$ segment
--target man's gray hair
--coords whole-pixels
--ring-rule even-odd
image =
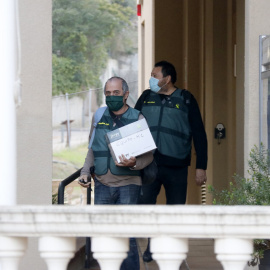
[[[107,80],[104,86],[104,93],[105,95],[106,86],[108,82],[113,80],[116,79],[121,80],[122,84],[122,87],[124,94],[128,91],[129,91],[129,88],[127,83],[124,79],[120,77],[114,76]]]

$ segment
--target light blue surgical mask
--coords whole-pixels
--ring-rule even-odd
[[[159,80],[153,77],[151,77],[149,81],[149,83],[151,91],[155,92],[156,93],[162,88],[158,86]]]

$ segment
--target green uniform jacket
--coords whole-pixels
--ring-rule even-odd
[[[95,174],[99,175],[103,175],[107,173],[109,167],[112,174],[117,175],[127,175],[136,176],[140,175],[140,171],[132,170],[126,167],[120,167],[116,166],[114,161],[110,153],[106,140],[105,135],[109,132],[118,128],[117,126],[113,126],[114,122],[109,112],[108,108],[107,108],[99,122],[97,123],[94,140],[92,146],[94,157]],[[125,125],[132,123],[138,120],[139,114],[140,112],[130,107],[121,117],[121,122]]]
[[[191,153],[192,132],[190,127],[188,113],[189,113],[189,109],[183,94],[183,90],[177,89],[171,96],[162,96],[150,91],[142,105],[141,111],[147,120],[149,126],[159,152],[163,155],[182,160],[190,157]]]

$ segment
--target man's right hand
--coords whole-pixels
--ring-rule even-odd
[[[78,183],[83,187],[88,188],[90,186],[91,182],[90,180],[89,182],[89,176],[87,175],[81,175],[78,180]]]
[[[206,182],[207,181],[206,170],[200,169],[196,169],[196,179],[195,177],[196,183],[199,187],[200,186],[204,185]]]

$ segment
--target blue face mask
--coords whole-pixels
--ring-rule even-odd
[[[154,92],[156,93],[162,88],[158,86],[159,80],[153,77],[151,77],[149,81],[150,89]]]

